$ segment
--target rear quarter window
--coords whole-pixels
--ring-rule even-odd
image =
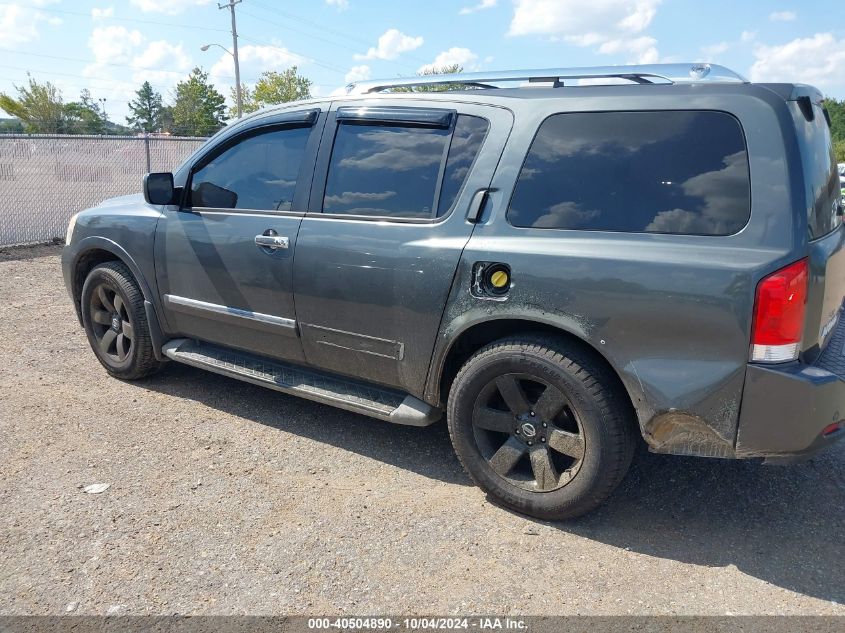
[[[542,123],[525,159],[512,197],[507,216],[510,223],[518,227],[707,235],[730,235],[742,229],[750,218],[750,185],[748,159],[744,136],[739,122],[730,114],[708,111],[664,111],[660,112],[622,112],[568,113],[551,116]]]
[[[829,126],[823,110],[819,105],[812,106],[813,118],[809,122],[796,101],[790,103],[798,135],[805,184],[808,213],[808,229],[810,240],[829,234],[841,224],[842,218],[838,214],[838,199],[841,194],[841,189]]]

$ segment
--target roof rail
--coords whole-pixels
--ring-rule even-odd
[[[722,66],[707,63],[628,65],[597,67],[584,67],[482,72],[419,76],[381,80],[372,80],[350,83],[346,88],[347,94],[359,94],[374,93],[399,87],[429,86],[445,84],[471,88],[498,88],[495,84],[511,82],[550,83],[556,87],[563,86],[565,80],[618,78],[641,84],[667,83],[674,84],[705,83],[748,83],[747,79],[737,73]]]

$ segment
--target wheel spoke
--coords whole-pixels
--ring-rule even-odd
[[[105,310],[96,310],[96,309],[92,311],[92,318],[94,322],[102,325],[111,326],[111,317],[110,313]]]
[[[548,385],[545,390],[535,405],[535,411],[537,416],[542,420],[550,422],[554,420],[566,404],[567,400],[562,392],[554,386]]]
[[[100,351],[106,354],[111,354],[110,349],[116,338],[117,334],[114,330],[109,329],[105,333],[100,341],[99,345]]]
[[[496,452],[489,461],[490,465],[496,473],[504,477],[514,468],[519,460],[524,454],[527,448],[524,443],[514,437],[510,437]]]
[[[548,440],[548,446],[558,452],[578,460],[582,459],[584,455],[584,444],[583,435],[572,433],[558,429],[554,429],[549,435]]]
[[[121,326],[122,334],[130,339],[134,340],[134,328],[130,322],[123,320]]]
[[[505,375],[496,378],[496,384],[500,393],[506,404],[513,414],[517,416],[528,412],[531,408],[519,383],[518,379],[512,375]]]
[[[516,427],[517,423],[512,413],[501,411],[484,406],[479,406],[474,410],[473,425],[479,428],[487,430],[508,433],[512,432]]]
[[[119,294],[115,293],[114,298],[114,305],[115,311],[120,315],[123,310],[123,302]]]
[[[532,469],[538,487],[542,490],[548,490],[553,489],[558,486],[559,475],[552,461],[550,453],[546,446],[535,446],[531,448],[529,455]]]
[[[122,333],[118,333],[116,340],[116,351],[118,357],[121,361],[125,359],[127,354],[128,342],[126,338]]]
[[[112,302],[108,297],[106,289],[104,286],[98,286],[97,291],[98,297],[103,307],[109,312],[115,312],[114,306]]]

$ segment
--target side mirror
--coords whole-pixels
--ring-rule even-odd
[[[149,173],[144,176],[143,183],[143,187],[144,197],[147,203],[155,205],[166,205],[174,203],[175,192],[172,172],[161,172],[159,173]]]

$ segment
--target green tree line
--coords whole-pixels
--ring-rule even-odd
[[[163,133],[185,136],[209,136],[221,128],[228,119],[235,116],[235,108],[226,109],[225,98],[209,80],[208,73],[197,67],[183,80],[177,83],[168,102],[145,80],[128,104],[130,114],[126,118],[126,126],[109,121],[101,104],[94,100],[87,89],[82,91],[78,101],[65,102],[61,91],[49,81],[41,83],[29,75],[26,85],[15,87],[15,96],[0,92],[0,108],[17,119],[0,122],[0,132],[18,132],[50,134],[125,134],[134,132]],[[282,72],[269,71],[262,74],[254,86],[242,85],[242,111],[246,114],[267,106],[310,97],[311,81],[299,75],[295,66]]]

